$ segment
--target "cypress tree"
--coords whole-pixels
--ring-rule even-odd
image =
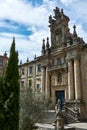
[[[0,128],[2,128],[2,130],[4,129],[4,120],[5,122],[4,116],[5,118],[4,113],[5,113],[4,108],[4,100],[5,102],[4,97],[4,92],[3,83],[3,79],[4,78],[0,77]]]
[[[5,84],[6,88],[5,86],[7,98],[5,102],[5,120],[6,118],[5,126],[7,130],[18,130],[19,124],[19,78],[18,63],[18,53],[15,49],[15,38],[13,38],[13,41],[10,49],[10,53],[8,61],[8,64],[5,75]]]

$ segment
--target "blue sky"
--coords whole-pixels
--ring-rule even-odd
[[[0,55],[3,55],[5,51],[6,51],[9,56],[9,51],[12,41],[13,36],[15,36],[16,42],[16,48],[19,52],[19,60],[21,60],[22,58],[23,63],[26,62],[27,57],[28,57],[30,61],[34,59],[35,53],[37,57],[38,56],[41,55],[41,50],[43,37],[44,38],[50,37],[50,30],[48,26],[49,24],[48,22],[50,13],[51,14],[54,15],[53,9],[57,6],[61,9],[62,7],[64,11],[64,14],[68,16],[70,19],[69,25],[70,31],[71,33],[73,30],[73,26],[75,23],[78,36],[82,37],[87,44],[87,0],[13,0],[0,0]]]

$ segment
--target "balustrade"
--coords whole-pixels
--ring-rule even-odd
[[[67,63],[63,63],[63,64],[54,65],[50,65],[48,69],[48,71],[57,70],[58,69],[62,69],[68,67]]]

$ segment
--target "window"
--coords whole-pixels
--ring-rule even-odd
[[[22,69],[21,71],[22,75],[24,75],[24,71],[26,70]]]
[[[62,58],[58,58],[57,63],[58,65],[62,64],[61,59]]]
[[[60,73],[58,73],[58,82],[62,82],[62,74]]]
[[[36,86],[39,91],[40,88],[40,84],[36,84],[38,85]]]
[[[24,81],[21,81],[21,86],[24,87]]]
[[[0,66],[3,66],[3,60],[0,60]]]
[[[32,80],[29,80],[29,87],[32,87]]]
[[[71,46],[73,43],[73,42],[72,38],[68,39],[70,40],[69,43]]]
[[[41,64],[38,64],[37,67],[37,71],[40,72],[41,72]]]
[[[33,67],[32,65],[29,69],[29,73],[32,74],[33,72]]]

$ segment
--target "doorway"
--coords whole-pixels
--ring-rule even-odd
[[[61,101],[61,109],[63,109],[65,100],[65,91],[63,90],[57,90],[59,91],[55,91],[56,100],[56,104],[59,98]]]

